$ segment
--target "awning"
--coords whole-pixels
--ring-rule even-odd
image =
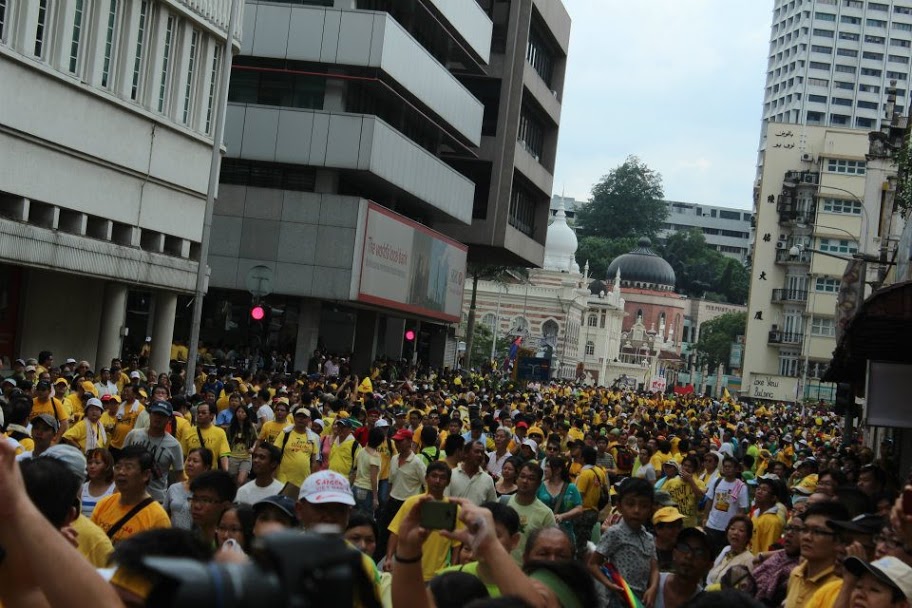
[[[849,321],[843,335],[834,351],[831,363],[822,380],[829,382],[845,382],[864,385],[868,360],[876,360],[901,363],[912,363],[912,281],[905,281],[880,289],[865,300],[860,309]]]

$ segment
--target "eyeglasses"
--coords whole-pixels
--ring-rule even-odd
[[[891,549],[896,549],[902,547],[902,543],[896,538],[897,537],[880,534],[875,536],[873,540],[877,544],[883,543],[887,547]]]
[[[799,534],[805,529],[803,526],[793,525],[788,525],[784,527],[784,533],[790,533]]]
[[[227,527],[221,526],[217,526],[216,529],[217,531],[225,533],[234,533],[236,534],[243,533],[243,529],[241,527],[231,526]]]
[[[805,527],[798,533],[805,533],[809,535],[814,538],[836,537],[838,535],[833,531],[820,528],[809,527]]]

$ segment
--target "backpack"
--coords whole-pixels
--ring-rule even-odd
[[[633,470],[633,467],[635,458],[633,454],[625,447],[618,446],[617,449],[616,465],[619,471],[625,472],[623,471],[629,472]]]
[[[428,465],[437,460],[439,460],[440,454],[441,453],[439,448],[436,447],[434,448],[435,452],[433,457],[425,452],[430,448],[426,448],[419,453],[420,456],[423,457]]]
[[[607,475],[603,473],[600,474],[600,469],[594,466],[593,470],[600,489],[599,499],[597,505],[599,512],[607,506],[610,502],[610,489],[607,480]]]

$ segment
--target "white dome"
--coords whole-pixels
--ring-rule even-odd
[[[563,202],[560,200],[558,209],[553,221],[549,226],[547,230],[543,268],[547,270],[566,272],[580,272],[575,257],[578,246],[578,241],[574,230],[567,223]]]

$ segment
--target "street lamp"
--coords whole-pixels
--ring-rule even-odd
[[[820,185],[819,188],[825,188],[842,192],[849,195],[853,200],[859,204],[862,216],[862,228],[861,232],[863,241],[862,239],[860,250],[864,253],[866,253],[867,248],[869,225],[870,227],[870,219],[863,200],[849,190],[838,187],[827,185]]]

